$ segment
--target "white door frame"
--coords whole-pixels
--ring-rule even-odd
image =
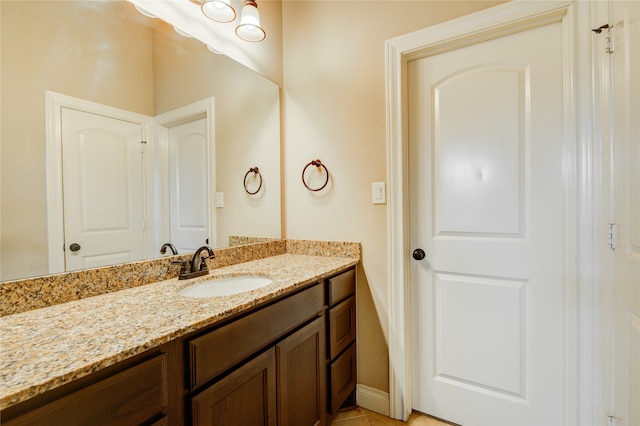
[[[62,162],[62,138],[61,123],[63,107],[94,114],[131,122],[142,126],[144,139],[148,141],[152,118],[148,116],[50,91],[45,91],[45,136],[46,152],[45,159],[46,163],[47,225],[48,249],[48,274],[65,272],[64,235],[64,216]],[[145,185],[143,189],[146,194],[152,194],[148,185],[151,180],[149,155],[146,158],[144,175]],[[146,197],[144,217],[147,217],[150,210],[149,197]],[[148,247],[148,235],[145,231],[145,246]]]
[[[215,99],[210,97],[158,115],[153,118],[153,130],[155,146],[154,166],[156,179],[154,191],[157,195],[154,200],[154,234],[152,248],[157,250],[164,243],[169,242],[170,230],[170,213],[169,197],[159,194],[169,194],[169,128],[173,126],[191,121],[200,118],[205,118],[206,122],[209,151],[208,161],[209,205],[208,223],[209,231],[209,245],[214,246],[217,240],[216,215],[215,199],[214,194],[216,190],[216,177],[215,128]]]
[[[601,420],[600,369],[601,356],[600,301],[599,284],[602,256],[597,248],[601,242],[600,203],[599,149],[594,144],[592,123],[593,107],[591,76],[591,4],[587,2],[560,1],[540,2],[515,0],[510,2],[444,23],[389,40],[386,44],[387,114],[387,164],[389,173],[388,232],[388,340],[390,365],[389,392],[391,417],[406,420],[411,412],[411,322],[410,301],[408,193],[407,87],[406,64],[410,60],[438,53],[507,34],[528,26],[534,27],[554,22],[562,22],[565,69],[565,156],[564,160],[565,200],[565,305],[566,425],[597,424]]]

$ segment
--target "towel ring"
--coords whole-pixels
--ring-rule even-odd
[[[302,180],[305,187],[309,190],[315,192],[319,191],[325,188],[329,180],[329,173],[327,168],[319,159],[315,159],[308,163],[304,168],[302,172]],[[309,166],[314,166],[318,168],[322,167],[324,170],[326,175],[326,179],[322,186],[318,188],[311,188],[305,180],[305,172]]]
[[[258,167],[256,166],[257,167],[250,168],[246,174],[245,174],[243,183],[245,191],[250,195],[254,195],[258,193],[259,192],[261,188],[263,183],[263,179]],[[258,189],[253,192],[249,191],[247,187],[247,178],[252,171],[254,174],[254,178],[256,174],[257,174],[259,178],[259,184]]]

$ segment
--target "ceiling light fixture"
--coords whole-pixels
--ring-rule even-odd
[[[209,51],[216,54],[220,55],[224,54],[223,53],[210,45],[207,44],[206,46]]]
[[[266,38],[266,32],[261,26],[257,3],[255,0],[243,0],[243,7],[241,13],[240,21],[235,30],[236,35],[243,40],[251,42],[260,42]],[[214,21],[224,23],[233,22],[236,18],[236,11],[231,4],[231,0],[189,0],[190,2],[200,6],[202,13],[208,18]],[[148,11],[134,3],[135,0],[129,0],[140,13],[150,17],[156,17]],[[192,37],[191,34],[179,28],[174,26],[175,31],[186,37]]]
[[[205,0],[201,6],[202,11],[208,18],[217,22],[227,23],[232,21],[236,19],[236,14],[235,10],[231,5],[229,0]]]
[[[263,41],[266,37],[266,32],[261,26],[256,0],[244,0],[239,24],[235,31],[237,36],[245,41],[256,42]],[[234,21],[236,17],[236,12],[231,4],[231,0],[190,0],[195,3],[200,3],[201,9],[204,15],[210,19],[219,22],[226,23]]]
[[[133,4],[134,7],[142,14],[150,18],[154,18],[153,19],[157,18],[157,16],[148,11],[139,5]]]
[[[173,26],[174,30],[179,34],[182,36],[189,38],[192,38],[192,35],[189,33],[176,26]]]
[[[240,23],[236,28],[236,32],[237,36],[246,41],[257,42],[264,40],[267,34],[261,26],[259,14],[257,7],[257,3],[253,0],[244,0],[244,3],[241,16]]]

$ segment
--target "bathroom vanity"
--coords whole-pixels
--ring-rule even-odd
[[[274,282],[261,289],[235,295],[209,298],[190,298],[178,295],[178,290],[190,284],[174,279],[1,318],[3,330],[14,336],[22,326],[24,333],[13,354],[4,349],[1,360],[3,369],[2,422],[7,425],[37,424],[242,425],[329,425],[341,405],[355,403],[356,368],[355,343],[355,266],[359,259],[285,254],[210,271],[212,276],[231,276],[239,274],[268,275]],[[32,346],[41,340],[40,347]]]

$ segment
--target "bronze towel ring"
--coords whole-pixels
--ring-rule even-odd
[[[309,190],[315,192],[319,191],[325,188],[329,180],[329,173],[327,168],[319,159],[315,159],[308,163],[304,168],[302,172],[302,180],[305,187]],[[305,172],[309,166],[314,166],[318,168],[322,167],[324,169],[326,176],[325,182],[318,188],[311,188],[305,180]]]
[[[259,192],[261,188],[263,183],[263,179],[258,167],[256,166],[257,167],[250,168],[246,174],[245,174],[243,183],[245,191],[250,195],[254,195],[258,193]],[[249,191],[247,187],[247,178],[252,171],[254,174],[254,178],[256,174],[257,174],[259,178],[259,184],[258,189],[253,192]]]

